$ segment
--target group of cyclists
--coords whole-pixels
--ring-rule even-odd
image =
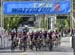
[[[55,47],[58,47],[60,44],[61,37],[60,34],[61,36],[60,31],[59,33],[56,29],[55,31],[51,30],[42,30],[32,31],[34,30],[30,31],[26,31],[24,28],[21,32],[19,31],[15,32],[17,31],[11,31],[11,39],[12,41],[11,46],[11,50],[16,50],[14,49],[19,48],[21,50],[26,51],[27,49],[39,51],[37,50],[47,50],[51,51],[55,45]]]

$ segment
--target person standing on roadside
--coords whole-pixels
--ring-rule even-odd
[[[72,33],[72,46],[74,53],[74,55],[75,55],[75,30],[73,28]]]

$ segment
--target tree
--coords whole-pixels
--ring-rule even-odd
[[[20,17],[19,17],[16,15],[12,17],[5,17],[4,20],[4,28],[8,30],[11,29],[13,29],[14,27],[17,28],[18,26],[18,24],[20,21],[21,20]]]
[[[48,19],[46,15],[43,15],[43,17],[41,17],[41,28],[44,28],[46,31],[48,28]]]
[[[68,29],[70,28],[70,17],[68,15],[67,18],[63,19],[61,19],[61,18],[56,20],[56,27],[58,28],[60,28],[65,29],[63,28]]]

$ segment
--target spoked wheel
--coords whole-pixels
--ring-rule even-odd
[[[53,47],[53,43],[52,40],[49,44],[49,51],[52,51]]]
[[[14,51],[15,49],[15,44],[13,42],[11,45],[11,51]]]
[[[28,43],[24,42],[23,50],[26,51],[27,45],[27,44]]]

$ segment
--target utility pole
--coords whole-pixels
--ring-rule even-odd
[[[1,0],[1,27],[5,28],[4,27],[4,23],[3,12],[3,0]]]
[[[72,1],[72,15],[71,13],[72,17],[72,29],[74,25],[73,22],[74,24],[73,17],[73,0]]]
[[[4,27],[4,23],[3,12],[3,0],[1,0],[1,21],[0,26],[1,24],[1,31]],[[3,41],[2,40],[3,34],[1,34],[1,48],[3,48]]]

